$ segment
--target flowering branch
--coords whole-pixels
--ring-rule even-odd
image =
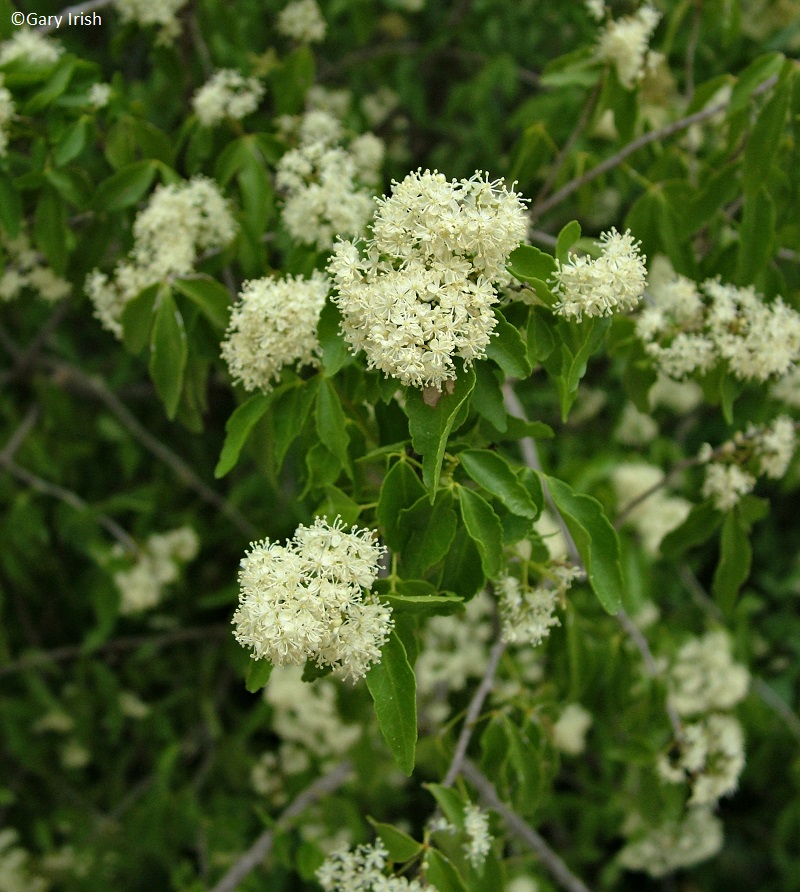
[[[486,805],[498,813],[506,823],[513,834],[533,850],[558,884],[568,892],[590,892],[589,888],[571,872],[565,863],[550,847],[545,840],[514,811],[502,802],[493,784],[471,761],[466,760],[463,765],[463,774],[479,792]]]
[[[465,762],[467,749],[485,701],[492,689],[499,662],[506,648],[506,644],[503,639],[498,637],[490,653],[486,669],[479,685],[469,705],[453,758],[441,786],[450,787],[462,771]]]
[[[725,110],[730,103],[729,99],[715,104],[658,129],[645,134],[629,143],[613,155],[578,177],[570,181],[548,198],[536,204],[531,210],[531,219],[536,219],[559,204],[587,183],[618,166],[626,159],[640,149],[654,142],[664,139],[693,125],[704,121]],[[753,97],[759,96],[770,89],[777,81],[777,76],[772,76],[761,83],[751,92]]]
[[[344,761],[336,766],[332,771],[311,783],[283,812],[274,825],[263,833],[213,888],[210,892],[233,892],[246,877],[270,854],[276,833],[282,830],[296,817],[327,794],[334,792],[346,781],[353,767],[349,761]]]

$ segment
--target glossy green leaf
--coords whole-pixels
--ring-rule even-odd
[[[395,463],[383,479],[376,513],[376,517],[384,539],[388,547],[393,550],[400,550],[405,542],[405,535],[400,526],[400,515],[403,509],[409,508],[421,497],[425,495],[425,488],[412,468],[407,462],[402,460]]]
[[[457,523],[452,494],[448,491],[440,491],[432,505],[425,494],[409,508],[401,512],[399,520],[399,527],[403,540],[401,555],[403,574],[409,577],[419,577],[429,568],[444,558],[455,535]]]
[[[174,288],[193,302],[217,330],[224,331],[228,324],[231,308],[231,297],[229,289],[211,277],[198,275],[190,278],[178,278],[173,281]]]
[[[124,305],[120,320],[123,332],[123,342],[128,350],[134,354],[138,354],[150,343],[154,317],[154,308],[157,297],[162,286],[157,283],[142,290],[139,294]]]
[[[0,221],[10,237],[16,237],[20,230],[22,215],[22,206],[19,194],[11,179],[4,173],[0,171]]]
[[[531,283],[540,281],[546,282],[556,273],[556,264],[554,258],[550,255],[533,246],[523,245],[516,249],[510,254],[507,269],[518,280]]]
[[[469,600],[483,587],[484,577],[480,554],[472,538],[463,525],[459,525],[454,539],[444,561],[440,583],[441,588],[448,591],[452,591],[465,600]]]
[[[739,229],[739,249],[736,273],[737,282],[741,285],[748,285],[756,281],[758,274],[765,269],[774,251],[775,241],[776,212],[773,200],[765,187],[761,186],[758,190],[745,195],[742,219]]]
[[[450,860],[437,849],[430,849],[426,857],[427,867],[425,875],[430,884],[439,892],[467,892],[464,881]]]
[[[69,163],[80,155],[86,144],[89,133],[89,122],[87,118],[82,117],[68,128],[58,143],[53,153],[53,160],[56,166],[62,166]]]
[[[786,121],[791,91],[791,77],[783,76],[779,81],[772,95],[761,111],[748,139],[742,167],[742,183],[745,193],[753,193],[760,189],[768,176],[770,166],[780,143]],[[794,62],[787,62],[788,68],[786,75],[791,72]]]
[[[616,614],[622,608],[625,585],[622,571],[619,540],[616,532],[604,513],[601,504],[595,499],[584,494],[577,493],[567,484],[557,478],[541,475],[574,540],[587,572],[588,581],[604,609],[610,614]]]
[[[752,558],[752,550],[748,534],[748,526],[743,519],[740,507],[736,506],[726,514],[722,527],[719,562],[714,574],[712,585],[712,592],[721,609],[728,615],[735,605],[739,590],[749,576]]]
[[[495,428],[502,433],[507,430],[507,414],[504,403],[502,388],[493,367],[484,362],[476,362],[473,367],[476,377],[476,382],[471,401],[472,407]]]
[[[366,683],[373,700],[379,728],[401,770],[407,775],[411,775],[414,767],[417,736],[416,685],[413,671],[408,661],[406,650],[396,632],[392,631],[382,651],[380,662],[373,664],[366,676]]]
[[[450,787],[446,787],[440,784],[434,783],[429,783],[424,786],[433,796],[442,812],[449,822],[459,829],[463,827],[464,821],[464,804],[461,797],[457,791]]]
[[[98,210],[113,212],[132,206],[142,199],[152,184],[156,174],[156,166],[152,161],[144,160],[135,162],[120,169],[99,184],[94,196],[94,207]]]
[[[332,377],[343,367],[352,363],[354,358],[348,347],[340,330],[341,314],[337,306],[330,301],[327,301],[320,315],[317,333],[322,355],[322,366],[326,375]]]
[[[487,450],[465,450],[459,454],[460,461],[467,474],[477,483],[497,498],[512,512],[523,517],[534,519],[538,512],[527,490],[517,478],[507,461],[497,453]]]
[[[267,685],[273,669],[273,664],[266,660],[258,660],[251,657],[247,671],[245,684],[246,690],[250,693],[256,693],[262,689]]]
[[[293,386],[276,396],[270,414],[274,445],[275,473],[279,473],[290,445],[303,431],[317,391],[318,379],[314,378],[307,382]]]
[[[463,600],[457,596],[445,594],[417,595],[393,592],[382,596],[382,600],[389,604],[393,610],[393,614],[397,616],[404,614],[419,616],[425,616],[450,615],[463,612]]]
[[[36,208],[34,224],[34,232],[37,244],[55,271],[59,274],[63,274],[66,269],[68,256],[67,247],[67,230],[66,211],[63,202],[52,187],[47,187],[41,191]]]
[[[503,567],[503,530],[501,522],[487,501],[476,492],[463,486],[458,489],[459,499],[462,515],[467,531],[475,543],[481,558],[482,567],[487,578],[492,579],[499,575]]]
[[[527,326],[526,335],[529,360],[532,364],[544,362],[552,352],[555,346],[554,333],[555,329],[552,317],[547,311],[540,308],[532,308]]]
[[[378,822],[368,817],[369,822],[386,847],[390,860],[397,863],[403,863],[416,857],[423,851],[423,846],[403,831],[389,824]]]
[[[167,417],[171,419],[175,417],[181,393],[188,352],[187,339],[184,321],[168,288],[164,285],[156,301],[155,318],[151,334],[149,370],[157,392],[165,406]]]
[[[687,517],[679,526],[668,533],[661,542],[660,551],[665,557],[672,558],[679,556],[689,549],[705,542],[710,539],[722,521],[723,516],[708,500],[694,506]]]
[[[757,58],[744,69],[738,76],[732,90],[727,112],[729,118],[745,108],[749,104],[753,91],[762,83],[769,78],[778,74],[786,61],[785,55],[778,52],[771,52]]]
[[[346,428],[346,416],[342,408],[340,399],[334,386],[330,380],[321,378],[318,389],[315,416],[316,429],[321,440],[338,459],[346,469],[349,465],[348,445],[350,438]]]
[[[508,376],[523,379],[530,375],[531,369],[527,354],[526,346],[517,328],[509,323],[498,313],[496,326],[492,337],[486,349],[486,356],[495,362]]]
[[[412,439],[413,448],[423,457],[423,480],[432,503],[438,486],[442,463],[449,435],[462,407],[467,403],[475,385],[475,372],[471,369],[462,372],[457,379],[452,393],[443,395],[435,407],[427,405],[424,401],[422,391],[418,388],[410,387],[406,389],[406,413],[409,419],[409,429]]]
[[[566,263],[569,258],[569,252],[572,247],[581,237],[581,227],[577,220],[573,220],[564,226],[558,234],[555,255],[558,260],[562,263]]]
[[[234,468],[238,461],[242,449],[255,424],[263,417],[272,402],[273,394],[256,394],[239,406],[232,414],[226,424],[226,436],[219,460],[214,472],[215,478],[221,478]]]

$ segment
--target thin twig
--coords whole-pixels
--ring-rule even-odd
[[[22,421],[7,442],[0,455],[0,464],[7,462],[13,461],[15,454],[28,434],[36,423],[39,417],[39,410],[37,406],[32,406]]]
[[[69,645],[37,653],[28,654],[13,663],[0,667],[0,678],[49,664],[64,662],[86,656],[91,656],[135,649],[145,646],[150,646],[157,649],[179,643],[214,637],[220,637],[230,632],[229,624],[223,624],[174,630],[160,635],[147,635],[127,636],[109,640],[90,650],[81,645]]]
[[[92,511],[95,515],[97,522],[113,536],[129,553],[134,554],[139,550],[137,544],[127,532],[109,516],[95,509],[88,503],[74,492],[54,483],[44,480],[0,454],[0,464],[13,476],[33,489],[43,494],[48,495],[61,501],[80,511]]]
[[[69,20],[69,16],[77,16],[102,9],[111,5],[114,0],[88,0],[86,2],[67,7],[57,14],[63,19]],[[37,31],[43,34],[49,33],[56,29],[56,24],[44,24],[37,27]]]
[[[513,834],[535,852],[545,867],[559,886],[568,892],[591,892],[585,883],[573,874],[563,860],[550,847],[540,834],[532,828],[514,811],[501,800],[493,784],[471,761],[465,760],[463,767],[463,774],[478,790],[485,804],[501,816]]]
[[[617,152],[580,176],[573,179],[542,202],[537,203],[531,210],[531,216],[534,220],[553,208],[586,184],[619,165],[626,159],[640,149],[688,128],[692,125],[706,120],[723,111],[728,107],[730,99],[715,104],[658,129],[642,135],[625,146]],[[771,88],[777,81],[777,76],[772,76],[761,83],[751,92],[751,97],[759,96]]]
[[[499,662],[506,648],[506,644],[499,636],[491,649],[487,665],[480,683],[470,702],[454,754],[442,784],[445,787],[450,787],[461,772],[465,760],[468,747],[485,702],[492,690]]]
[[[593,112],[601,92],[602,81],[598,79],[584,106],[577,122],[567,140],[559,151],[550,168],[549,174],[535,199],[535,204],[541,203],[549,193],[559,174],[564,161],[587,124]]]
[[[535,241],[553,248],[557,247],[557,238],[554,236],[541,230],[535,229],[530,229],[528,232],[528,237],[531,241]]]
[[[257,528],[234,507],[202,480],[184,460],[148,431],[118,398],[102,381],[85,373],[76,367],[56,360],[45,363],[53,372],[56,383],[74,391],[91,396],[104,404],[143,446],[172,470],[180,481],[194,491],[199,497],[229,518],[241,532],[250,537],[257,535]]]
[[[316,780],[302,792],[297,797],[283,812],[273,827],[265,831],[239,859],[213,888],[210,892],[233,892],[239,885],[271,852],[276,833],[282,830],[296,817],[324,796],[337,790],[347,779],[352,767],[350,761],[344,761],[326,775]]]

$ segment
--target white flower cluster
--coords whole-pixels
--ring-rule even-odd
[[[346,531],[339,517],[332,526],[324,518],[317,518],[313,526],[299,526],[293,539],[285,546],[265,540],[253,544],[242,561],[239,576],[240,602],[233,618],[236,639],[252,652],[253,659],[267,659],[276,665],[299,665],[311,659],[319,666],[330,665],[338,677],[355,681],[365,675],[372,664],[380,661],[380,652],[392,628],[391,609],[374,597],[364,597],[376,578],[384,548],[375,542],[373,533],[366,529]]]
[[[704,498],[710,498],[718,510],[727,511],[734,507],[742,497],[754,489],[758,474],[777,480],[785,475],[797,445],[795,423],[787,416],[780,416],[770,425],[758,426],[750,425],[745,433],[737,432],[734,437],[715,452],[709,444],[704,444],[697,456],[701,462],[708,462],[702,492]]]
[[[705,373],[724,360],[736,378],[763,382],[771,378],[788,374],[800,360],[800,314],[778,298],[768,304],[751,288],[741,288],[710,279],[699,285],[679,274],[651,286],[652,304],[642,311],[637,320],[637,333],[662,374],[680,380],[694,372]]]
[[[796,365],[792,370],[782,377],[778,379],[772,387],[770,394],[772,398],[785,404],[785,405],[795,409],[800,409],[800,365]]]
[[[693,380],[677,381],[662,374],[657,379],[648,393],[649,404],[653,409],[662,406],[677,414],[687,414],[700,405],[703,401],[702,387]]]
[[[220,69],[214,73],[208,81],[196,91],[192,99],[192,106],[202,126],[210,128],[226,119],[239,120],[256,110],[264,95],[265,89],[261,82],[255,77],[245,78],[239,71],[232,69]]]
[[[353,242],[337,243],[329,267],[339,293],[333,297],[343,313],[342,331],[354,350],[365,350],[369,368],[376,368],[408,385],[441,388],[444,382],[456,378],[455,357],[460,357],[467,366],[484,355],[496,322],[492,307],[498,299],[494,284],[504,278],[507,255],[523,241],[527,227],[524,204],[515,192],[507,190],[502,180],[491,181],[487,174],[477,172],[472,178],[449,182],[441,173],[420,170],[393,184],[391,196],[380,199],[373,223],[373,237],[367,241],[364,257]]]
[[[700,638],[692,638],[680,648],[668,674],[668,685],[670,702],[680,716],[690,716],[713,711],[727,710],[739,703],[746,695],[750,679],[746,667],[733,661],[730,638],[725,631],[713,631]]]
[[[35,31],[27,28],[21,28],[15,31],[10,39],[0,43],[0,67],[19,60],[30,66],[44,66],[54,64],[63,53],[64,49],[60,44],[41,35]]]
[[[510,644],[523,643],[537,646],[548,636],[552,627],[561,624],[555,613],[556,607],[564,598],[573,581],[584,576],[582,568],[553,562],[548,569],[546,582],[533,587],[508,574],[495,581],[495,588],[499,601],[503,640]]]
[[[480,677],[493,634],[491,617],[492,605],[489,595],[482,591],[467,603],[464,615],[437,616],[430,619],[424,627],[423,636],[423,645],[414,668],[421,711],[428,722],[443,723],[449,715],[447,700],[449,693],[463,690],[470,679]]]
[[[0,828],[0,889],[9,892],[46,892],[48,885],[44,879],[33,875],[29,866],[30,856],[26,850],[19,846],[19,841],[18,833],[10,827]]]
[[[688,500],[669,494],[665,487],[657,490],[629,511],[624,521],[633,527],[641,538],[644,549],[649,555],[657,555],[660,544],[664,537],[683,522],[691,510],[692,505]],[[612,473],[612,481],[620,510],[625,510],[627,505],[664,480],[664,473],[660,468],[644,463],[628,463],[617,466]]]
[[[279,33],[298,42],[307,44],[320,42],[324,39],[327,28],[327,24],[317,3],[313,0],[293,0],[279,13],[276,26]]]
[[[615,438],[622,444],[635,447],[645,445],[653,440],[658,434],[658,426],[652,416],[639,411],[633,402],[626,402],[614,433]]]
[[[588,14],[594,21],[599,22],[605,18],[606,10],[604,0],[585,0],[584,5]]]
[[[464,808],[464,831],[467,838],[463,846],[465,856],[473,868],[480,869],[491,849],[493,839],[489,830],[489,815],[473,803],[468,803]]]
[[[679,869],[691,867],[716,855],[723,846],[723,830],[721,821],[716,817],[710,807],[691,808],[687,815],[680,821],[669,822],[648,830],[644,829],[642,820],[636,816],[629,822],[627,828],[634,839],[625,846],[618,855],[619,863],[628,870],[643,871],[656,878],[662,877]]]
[[[649,50],[649,42],[661,17],[660,13],[647,3],[632,15],[611,21],[605,27],[598,38],[598,54],[600,58],[615,65],[620,83],[627,89],[633,89],[643,78],[646,72],[658,63],[660,55]]]
[[[567,754],[577,756],[584,752],[586,745],[585,737],[593,721],[591,713],[578,703],[571,703],[566,706],[553,726],[553,742],[558,749]]]
[[[280,279],[266,278],[244,282],[238,300],[232,310],[230,322],[220,351],[234,380],[241,382],[247,390],[270,391],[284,366],[295,364],[297,368],[318,365],[319,346],[316,333],[320,314],[330,287],[329,280],[316,270],[309,279],[297,276]]]
[[[90,88],[88,96],[88,103],[93,109],[97,110],[106,106],[110,99],[112,92],[112,88],[111,84],[105,83],[95,83]]]
[[[644,292],[647,275],[644,256],[639,251],[640,243],[635,241],[629,230],[621,235],[613,226],[610,231],[602,233],[597,243],[601,250],[601,256],[596,259],[585,256],[571,255],[567,263],[556,260],[557,269],[553,279],[553,292],[559,299],[553,308],[559,315],[581,321],[584,316],[606,316],[631,310],[637,305]]]
[[[157,43],[170,43],[180,32],[180,25],[178,21],[177,14],[182,7],[187,4],[187,0],[114,0],[114,4],[124,22],[135,22],[142,27],[155,26],[160,27]]]
[[[720,714],[713,714],[684,726],[678,757],[674,759],[663,753],[657,763],[658,774],[666,783],[678,783],[689,782],[692,792],[688,803],[690,807],[715,805],[720,798],[735,791],[745,761],[744,752],[744,737],[741,726],[735,718]]]
[[[39,294],[41,298],[49,302],[54,302],[62,299],[71,293],[72,287],[68,281],[56,275],[50,267],[45,264],[43,256],[33,248],[28,237],[23,232],[13,238],[9,238],[4,232],[0,232],[0,245],[6,254],[4,271],[0,277],[0,300],[10,301],[15,298],[25,289],[29,289]]]
[[[128,615],[149,609],[160,603],[164,587],[178,580],[181,565],[190,561],[198,554],[199,540],[194,530],[188,527],[182,527],[166,533],[151,535],[140,550],[132,567],[115,573],[113,579],[121,594],[120,614]],[[111,553],[118,557],[123,553],[121,546],[116,545]]]
[[[97,270],[90,273],[85,282],[85,290],[95,306],[95,314],[102,324],[118,338],[122,337],[120,318],[126,303],[135,297],[147,286],[174,277],[189,275],[200,253],[227,245],[236,235],[236,223],[215,181],[198,175],[188,182],[157,187],[146,208],[138,214],[133,226],[134,244],[128,259],[120,262],[115,269],[113,279]]]
[[[16,117],[16,112],[12,94],[4,85],[4,77],[0,72],[0,156],[4,156],[7,152],[9,138],[8,129],[11,122]]]
[[[383,160],[384,144],[370,132],[350,138],[339,120],[327,111],[311,110],[304,115],[299,124],[293,118],[286,121],[286,129],[296,129],[298,144],[283,155],[276,168],[276,184],[284,197],[282,220],[289,234],[299,242],[316,245],[321,250],[331,249],[337,236],[358,236],[364,231],[374,208],[373,198]]]
[[[352,850],[344,849],[335,852],[328,857],[316,872],[316,877],[324,892],[436,892],[436,888],[428,883],[424,885],[417,880],[410,880],[404,877],[386,876],[388,853],[380,838],[372,845],[361,845]]]

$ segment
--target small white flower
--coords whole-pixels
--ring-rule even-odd
[[[649,42],[661,17],[659,12],[649,5],[644,5],[632,15],[609,22],[599,36],[598,53],[601,59],[611,62],[615,65],[620,83],[627,89],[631,89],[642,79],[649,68],[653,67],[654,61],[648,49]]]
[[[210,128],[226,119],[239,120],[256,110],[265,92],[262,83],[256,78],[246,78],[237,71],[230,69],[220,69],[194,94],[192,105],[198,119],[203,126]]]
[[[736,464],[724,464],[717,462],[712,462],[707,465],[702,491],[703,498],[710,498],[717,509],[724,512],[734,507],[741,499],[745,495],[751,492],[755,486],[756,478]]]
[[[317,43],[324,39],[327,28],[326,22],[317,3],[313,0],[294,0],[279,13],[277,21],[277,29],[280,34],[302,43]]]
[[[476,805],[469,803],[464,808],[464,830],[467,836],[467,840],[464,844],[464,851],[467,859],[474,869],[480,869],[491,849],[493,838],[489,831],[489,816]]]
[[[639,245],[628,230],[622,235],[613,228],[608,232],[602,233],[598,244],[603,251],[598,259],[572,255],[567,263],[556,260],[557,269],[554,278],[553,293],[560,299],[554,306],[554,310],[561,315],[581,321],[584,316],[607,316],[617,312],[629,311],[637,305],[644,292],[646,281],[645,257],[639,253]]]
[[[244,282],[237,304],[233,308],[229,325],[221,347],[221,354],[235,380],[241,382],[247,390],[270,391],[285,365],[294,365],[298,368],[318,365],[319,344],[316,333],[319,317],[329,289],[329,280],[316,270],[308,280],[298,276],[281,279],[266,278]]]
[[[577,756],[584,752],[586,744],[585,737],[592,723],[592,715],[578,703],[571,703],[566,706],[553,727],[553,740],[556,747],[567,754]]]
[[[748,432],[753,438],[760,473],[773,479],[780,479],[785,475],[797,445],[797,439],[794,422],[787,416],[780,416],[768,427],[757,429],[751,427]]]
[[[748,671],[744,666],[733,661],[730,637],[723,631],[713,631],[700,638],[692,638],[680,648],[668,675],[670,701],[680,716],[689,716],[711,711],[729,709],[741,701],[746,695],[750,680]]]
[[[94,83],[89,90],[88,99],[89,105],[95,109],[99,109],[105,107],[109,102],[112,92],[112,88],[110,84],[106,83]]]
[[[114,0],[114,4],[124,22],[134,21],[142,27],[159,26],[158,43],[170,43],[180,32],[180,26],[177,16],[178,11],[186,4],[187,0]]]
[[[17,60],[22,60],[28,65],[44,66],[54,64],[63,53],[64,49],[60,44],[28,28],[20,28],[14,32],[10,39],[0,43],[0,67],[4,66]]]

